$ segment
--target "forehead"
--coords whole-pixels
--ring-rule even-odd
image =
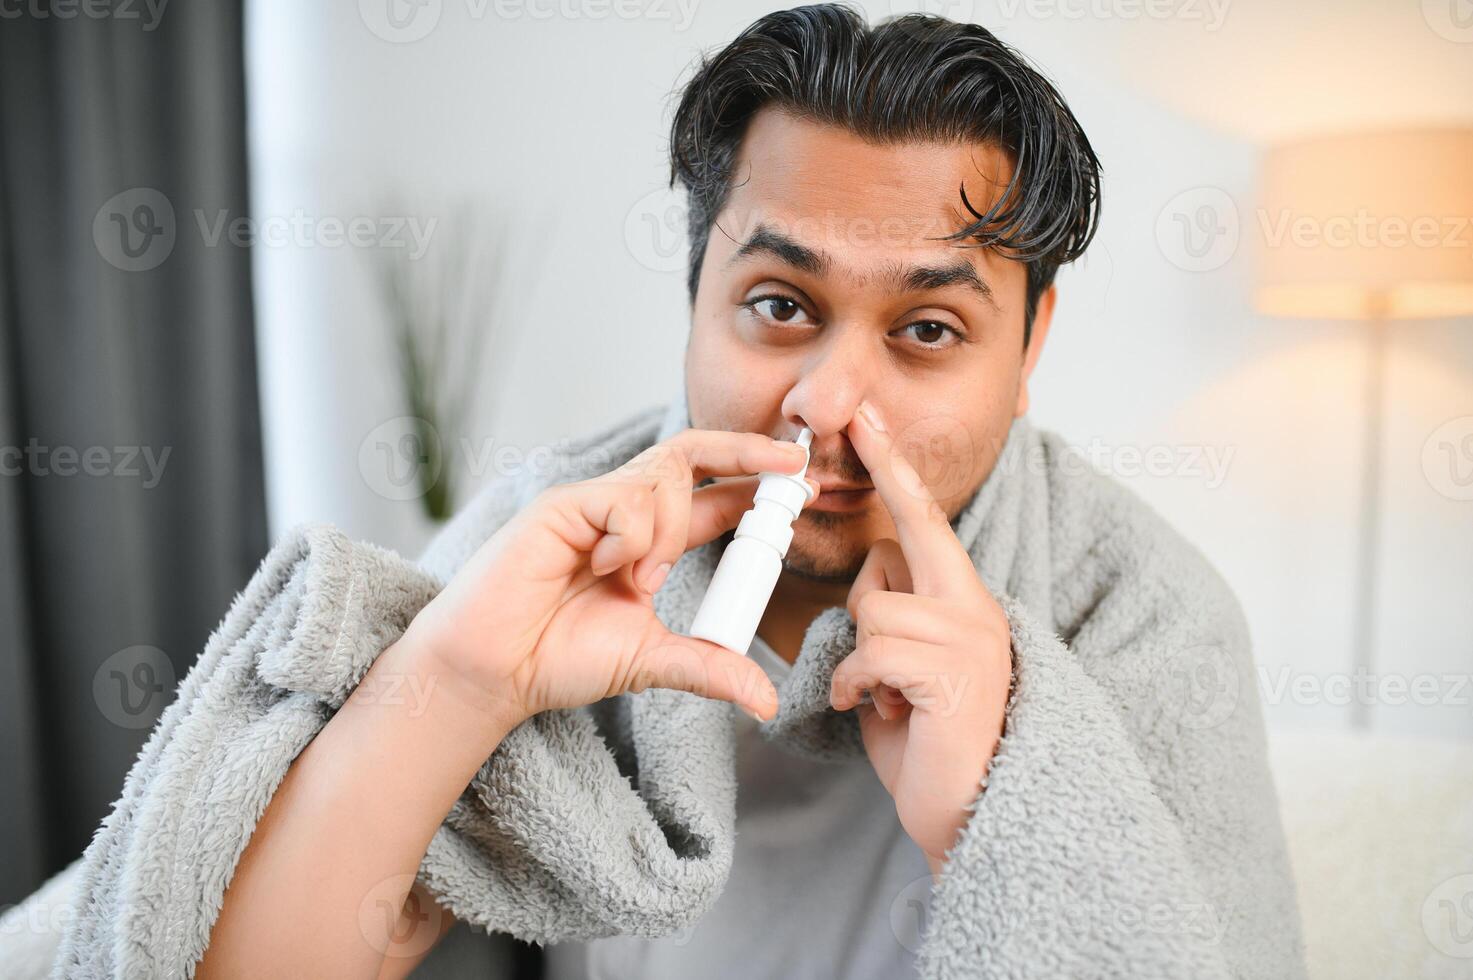
[[[953,242],[937,241],[976,221],[962,201],[962,188],[973,208],[983,213],[1000,196],[1013,169],[1005,153],[989,144],[933,141],[876,144],[843,127],[801,118],[779,108],[765,106],[750,122],[733,167],[731,191],[718,221],[724,234],[712,237],[743,243],[760,224],[838,257],[847,268],[859,273],[884,261],[969,257],[981,268],[1012,264],[964,239]]]

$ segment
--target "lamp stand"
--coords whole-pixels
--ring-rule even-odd
[[[1372,704],[1359,695],[1363,688],[1358,678],[1368,677],[1375,665],[1376,588],[1382,503],[1381,473],[1384,433],[1384,400],[1388,320],[1382,303],[1376,302],[1368,323],[1364,400],[1362,469],[1357,574],[1353,620],[1352,668],[1357,681],[1351,688],[1357,692],[1351,702],[1350,725],[1355,731],[1370,728]]]

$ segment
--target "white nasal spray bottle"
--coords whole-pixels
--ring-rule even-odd
[[[792,474],[762,471],[752,507],[742,516],[730,545],[725,549],[690,629],[690,636],[705,639],[745,656],[781,573],[783,560],[793,537],[792,524],[814,492],[805,480],[807,461],[801,470]],[[808,450],[813,436],[812,430],[804,426],[794,441]]]

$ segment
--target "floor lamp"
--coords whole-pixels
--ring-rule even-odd
[[[1375,592],[1382,507],[1380,478],[1388,327],[1393,321],[1411,318],[1439,318],[1473,314],[1473,128],[1422,128],[1358,133],[1300,140],[1271,147],[1264,160],[1257,226],[1260,262],[1255,304],[1259,311],[1272,316],[1363,321],[1368,348],[1362,424],[1364,433],[1352,663],[1357,675],[1374,669]],[[1369,726],[1371,705],[1352,700],[1351,725],[1363,729]]]

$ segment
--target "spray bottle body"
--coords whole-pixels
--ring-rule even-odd
[[[691,628],[690,634],[743,654],[747,652],[781,573],[783,555],[768,542],[757,536],[738,533],[724,552],[714,573],[708,590]]]
[[[741,517],[733,540],[723,553],[690,630],[690,634],[744,655],[748,650],[778,580],[793,535],[792,524],[813,492],[804,479],[807,466],[795,474],[763,472],[754,496],[754,506]],[[804,427],[796,441],[806,449],[812,438],[812,431]]]

